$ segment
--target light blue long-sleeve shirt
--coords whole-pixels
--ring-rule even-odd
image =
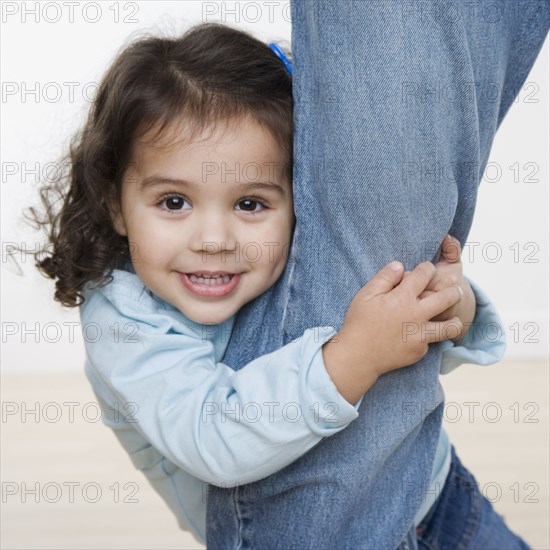
[[[80,314],[85,333],[95,335],[85,339],[87,357],[85,371],[103,411],[103,422],[111,427],[137,468],[142,471],[175,514],[182,529],[191,531],[200,542],[205,542],[207,483],[230,487],[253,482],[268,476],[293,462],[327,437],[339,432],[357,417],[362,398],[352,405],[341,396],[325,368],[321,348],[337,331],[332,327],[319,327],[306,330],[302,337],[271,353],[258,358],[237,372],[220,362],[230,338],[234,317],[219,325],[203,325],[195,323],[146,288],[137,275],[129,270],[114,269],[112,282],[102,288],[86,289]],[[502,339],[493,343],[482,336],[484,332],[478,328],[475,332],[471,329],[458,347],[446,340],[441,371],[444,375],[463,363],[492,364],[502,357],[505,345]],[[431,486],[442,487],[450,467],[450,442],[442,430],[432,473]],[[474,328],[502,322],[484,293],[472,284],[477,306]],[[434,491],[429,491],[416,517],[417,525],[436,499]]]

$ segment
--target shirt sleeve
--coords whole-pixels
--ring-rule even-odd
[[[476,311],[474,320],[468,331],[457,345],[448,339],[442,342],[443,350],[440,374],[448,374],[461,365],[465,363],[481,365],[491,365],[501,360],[505,354],[506,346],[506,337],[502,320],[495,307],[486,294],[478,285],[468,278],[476,299]]]
[[[326,437],[338,432],[356,418],[361,399],[353,406],[339,394],[324,366],[321,346],[337,332],[331,326],[306,330],[303,336],[276,351],[258,358],[236,372],[226,365],[215,361],[213,344],[194,335],[178,332],[169,317],[150,311],[140,314],[134,300],[118,301],[129,306],[124,312],[99,291],[81,309],[82,325],[95,324],[97,333],[103,336],[100,341],[86,341],[87,367],[96,386],[103,385],[106,399],[115,400],[120,412],[155,449],[175,465],[201,480],[223,486],[249,483],[270,475],[296,460]],[[116,339],[112,328],[117,327]]]

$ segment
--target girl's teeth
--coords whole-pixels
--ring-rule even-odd
[[[231,280],[232,276],[227,275],[209,278],[205,278],[191,274],[189,278],[192,282],[196,282],[202,284],[206,284],[212,286],[218,285],[225,284]]]

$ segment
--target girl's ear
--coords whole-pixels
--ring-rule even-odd
[[[122,236],[127,236],[127,232],[123,217],[121,211],[120,205],[116,199],[111,198],[107,203],[108,208],[109,212],[112,222],[114,228],[117,233]]]

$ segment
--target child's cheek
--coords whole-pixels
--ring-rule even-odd
[[[170,234],[157,229],[144,227],[133,234],[134,241],[131,243],[135,260],[147,264],[157,265],[159,267],[165,262],[169,260],[178,250],[178,245],[176,237],[174,233]]]

